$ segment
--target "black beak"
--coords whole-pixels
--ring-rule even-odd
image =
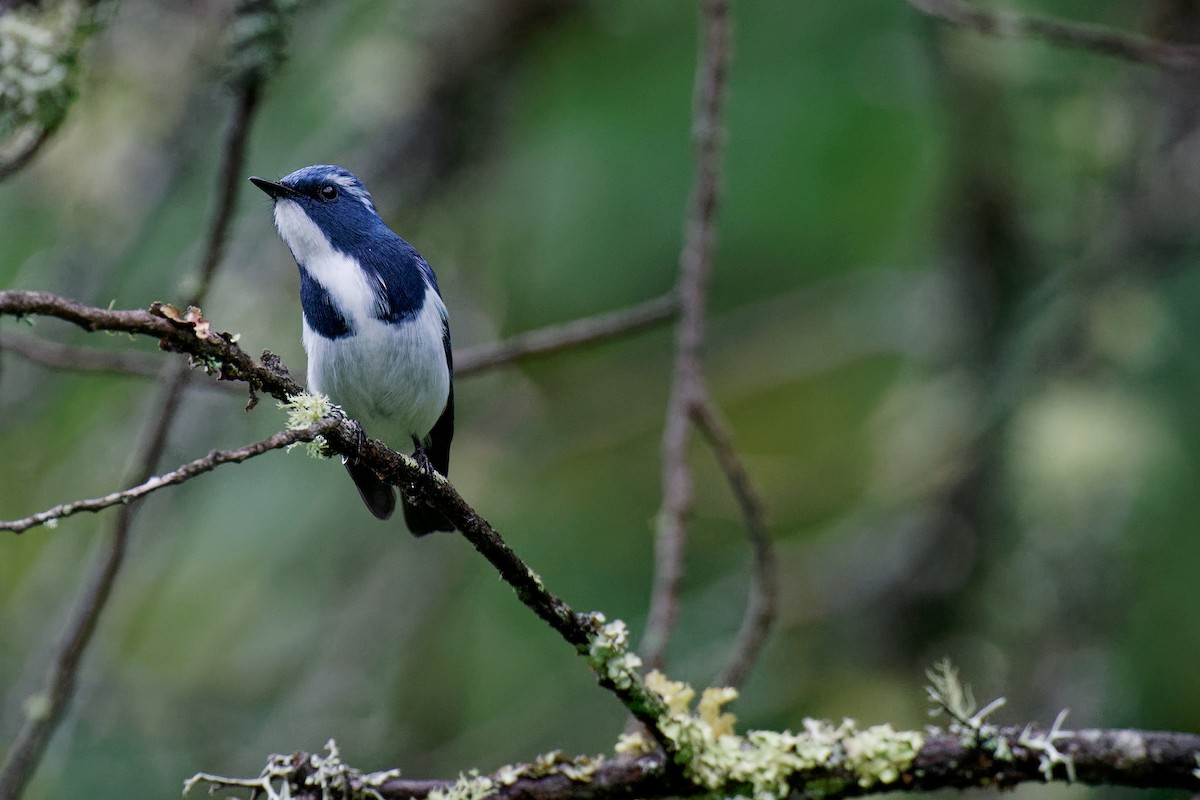
[[[291,197],[299,193],[297,191],[285,185],[257,177],[250,177],[249,180],[257,187],[269,196],[274,200]]]

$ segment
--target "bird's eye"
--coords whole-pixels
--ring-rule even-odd
[[[327,184],[321,187],[319,191],[320,197],[325,200],[332,200],[336,198],[338,193],[336,188],[333,185]]]

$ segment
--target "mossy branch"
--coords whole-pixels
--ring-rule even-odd
[[[719,796],[775,800],[833,800],[895,792],[924,792],[950,788],[1011,788],[1024,783],[1078,782],[1087,784],[1195,791],[1200,784],[1196,766],[1200,735],[1132,730],[1084,730],[1066,733],[1011,727],[995,730],[1005,746],[989,750],[954,731],[898,731],[886,725],[862,729],[848,719],[838,724],[806,719],[798,732],[749,731],[744,737],[724,729],[701,710],[687,722],[709,740],[704,757],[716,768],[705,777],[670,769],[662,753],[639,753],[626,747],[615,757],[593,756],[567,757],[558,751],[537,757],[532,764],[505,765],[484,776],[475,772],[444,780],[404,778],[397,769],[364,773],[345,764],[332,741],[325,756],[305,753],[271,757],[260,775],[249,779],[227,778],[201,773],[186,782],[187,790],[203,783],[209,791],[252,788],[269,800],[315,798],[331,796],[388,800],[649,800],[674,797]],[[1030,738],[1043,739],[1053,736],[1075,770],[1044,771],[1044,751],[1022,744]]]
[[[414,461],[376,440],[360,441],[354,420],[342,420],[322,432],[330,453],[358,458],[395,485],[413,502],[428,504],[442,512],[515,591],[519,599],[589,661],[601,686],[613,692],[669,753],[674,744],[657,727],[663,708],[656,695],[647,689],[638,670],[641,662],[629,650],[624,626],[607,622],[602,615],[579,613],[545,587],[540,579],[508,546],[496,530],[464,500],[445,478],[423,474]],[[278,358],[267,352],[259,362],[240,347],[235,335],[217,331],[197,307],[180,308],[156,302],[147,310],[117,310],[92,307],[45,292],[0,291],[0,315],[22,316],[39,315],[59,318],[91,331],[116,331],[157,338],[162,349],[187,355],[193,365],[220,380],[244,381],[252,392],[262,392],[287,403],[304,392]]]

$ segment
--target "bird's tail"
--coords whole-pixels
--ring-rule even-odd
[[[379,519],[386,520],[393,515],[396,505],[395,488],[380,479],[372,469],[364,464],[348,460],[345,465],[359,492],[364,503],[373,515]],[[413,505],[402,499],[403,514],[408,528],[414,536],[423,536],[436,531],[454,531],[454,526],[442,513],[430,507]]]
[[[346,460],[345,465],[347,470],[354,482],[364,503],[374,516],[382,520],[388,520],[394,512],[396,504],[395,490],[391,485],[381,480],[369,466],[352,460]]]
[[[419,506],[411,504],[402,498],[402,507],[405,520],[410,532],[415,536],[423,536],[436,531],[452,531],[456,528],[442,513],[428,506]]]

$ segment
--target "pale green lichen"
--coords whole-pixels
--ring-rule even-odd
[[[933,706],[931,714],[946,713],[950,718],[949,731],[959,735],[964,746],[990,751],[996,760],[1012,762],[1015,758],[1010,742],[997,725],[987,722],[988,717],[1006,703],[1004,697],[997,698],[979,709],[970,687],[961,680],[958,671],[948,659],[943,659],[927,672],[931,684],[925,688]],[[1052,779],[1055,766],[1062,766],[1069,782],[1075,782],[1075,767],[1071,756],[1058,750],[1055,743],[1073,734],[1061,728],[1068,712],[1064,709],[1057,716],[1050,729],[1045,732],[1034,732],[1031,727],[1025,727],[1015,743],[1017,747],[1036,752],[1039,758],[1039,770],[1047,782]]]
[[[545,586],[543,580],[540,575],[533,570],[527,567],[526,569],[528,578],[530,579],[539,590],[545,590]]]
[[[589,662],[601,679],[611,682],[613,686],[621,690],[628,690],[641,681],[638,672],[642,665],[642,660],[634,653],[630,652],[628,628],[622,620],[607,621],[603,614],[597,612],[591,615],[593,625],[596,629],[588,644]]]
[[[223,367],[223,363],[217,356],[210,354],[190,354],[189,361],[191,368],[200,369],[206,374],[211,375],[220,375]]]
[[[901,773],[911,765],[924,742],[923,736],[912,731],[895,731],[890,724],[871,727],[846,737],[842,742],[848,764],[856,776],[861,787],[866,788],[879,784],[889,784],[898,780]]]
[[[619,737],[614,749],[616,753],[623,755],[638,756],[653,753],[655,749],[655,744],[641,732],[637,731],[630,733],[622,733]]]
[[[382,799],[376,789],[382,782],[390,778],[399,776],[400,772],[395,769],[377,773],[371,773],[365,776],[359,771],[344,763],[335,740],[331,739],[325,744],[327,755],[312,754],[308,761],[314,772],[305,778],[305,786],[320,788],[322,797],[339,797],[352,798],[356,796],[364,796]],[[354,793],[355,783],[362,787],[358,793]]]
[[[677,747],[677,759],[690,779],[711,792],[751,797],[755,800],[780,800],[791,792],[790,779],[797,773],[808,771],[827,773],[847,772],[861,788],[894,783],[911,765],[925,740],[920,732],[896,731],[889,724],[860,730],[852,720],[845,720],[839,725],[808,719],[800,732],[748,731],[743,737],[735,732],[736,717],[723,708],[738,696],[732,688],[714,687],[704,690],[694,712],[690,708],[697,693],[685,683],[670,680],[657,671],[646,675],[646,686],[660,697],[667,710],[659,725],[660,732]],[[646,743],[639,737],[623,737],[618,744],[619,752],[634,753]],[[824,778],[830,791],[839,788],[838,781]],[[814,783],[805,787],[811,792],[820,785]]]
[[[311,394],[304,392],[290,396],[289,401],[278,403],[278,407],[287,413],[286,427],[291,430],[303,430],[330,416],[342,413],[340,408],[331,402],[329,398],[322,394]],[[315,458],[324,456],[326,443],[324,437],[318,436],[306,444],[306,450],[309,456]],[[288,452],[301,443],[298,442],[287,447]]]
[[[399,776],[399,769],[365,774],[345,764],[335,741],[331,738],[326,744],[327,755],[311,754],[306,764],[297,765],[293,755],[272,755],[257,779],[228,778],[200,772],[184,782],[183,792],[186,796],[198,783],[208,784],[210,794],[221,788],[250,788],[253,796],[261,796],[269,800],[291,800],[296,790],[305,789],[307,794],[317,794],[325,799],[334,797],[356,800],[367,798],[383,800],[378,789],[386,780]]]
[[[1060,711],[1050,729],[1045,732],[1034,732],[1027,726],[1018,739],[1017,745],[1039,753],[1039,770],[1047,782],[1052,780],[1055,765],[1061,765],[1064,769],[1068,782],[1074,783],[1076,779],[1075,769],[1073,759],[1069,754],[1058,751],[1055,741],[1072,737],[1074,732],[1063,729],[1062,725],[1068,713],[1065,709]]]
[[[995,738],[984,742],[984,747],[992,752],[993,758],[998,761],[1002,761],[1011,763],[1015,761],[1015,757],[1007,740],[1004,736],[996,736]]]
[[[560,750],[557,750],[538,755],[531,764],[505,765],[494,773],[495,783],[509,787],[521,778],[536,778],[551,775],[562,775],[575,782],[588,783],[604,761],[602,756],[583,756],[569,757]]]
[[[427,795],[428,800],[483,800],[496,791],[496,782],[486,776],[481,776],[476,770],[472,770],[467,773],[461,774],[455,783],[443,789],[435,789]]]
[[[919,732],[897,731],[888,725],[859,729],[851,719],[838,724],[805,719],[802,732],[749,731],[743,736],[735,732],[736,717],[724,708],[739,696],[735,688],[709,687],[699,694],[687,683],[672,680],[657,670],[640,677],[641,658],[629,651],[629,632],[622,620],[607,621],[603,615],[595,612],[589,617],[594,632],[587,645],[588,659],[600,678],[623,690],[637,689],[645,695],[646,706],[655,717],[656,736],[667,743],[673,760],[681,766],[688,778],[708,791],[763,800],[781,800],[791,792],[790,780],[798,773],[814,772],[814,778],[805,789],[814,794],[823,786],[834,792],[850,781],[864,788],[895,783],[913,762],[925,741]],[[654,750],[647,736],[641,732],[622,735],[615,750],[623,755],[640,755]]]
[[[926,687],[927,696],[933,704],[932,715],[944,712],[951,718],[951,731],[966,734],[977,742],[987,738],[984,728],[995,729],[986,723],[987,717],[1006,704],[1006,699],[1000,696],[979,709],[971,688],[961,680],[957,668],[947,659],[942,659],[926,672],[930,682]]]
[[[62,120],[75,96],[75,68],[79,47],[89,27],[90,15],[77,0],[61,0],[57,2],[27,5],[0,15],[0,142],[37,136],[37,132],[54,129]]]

